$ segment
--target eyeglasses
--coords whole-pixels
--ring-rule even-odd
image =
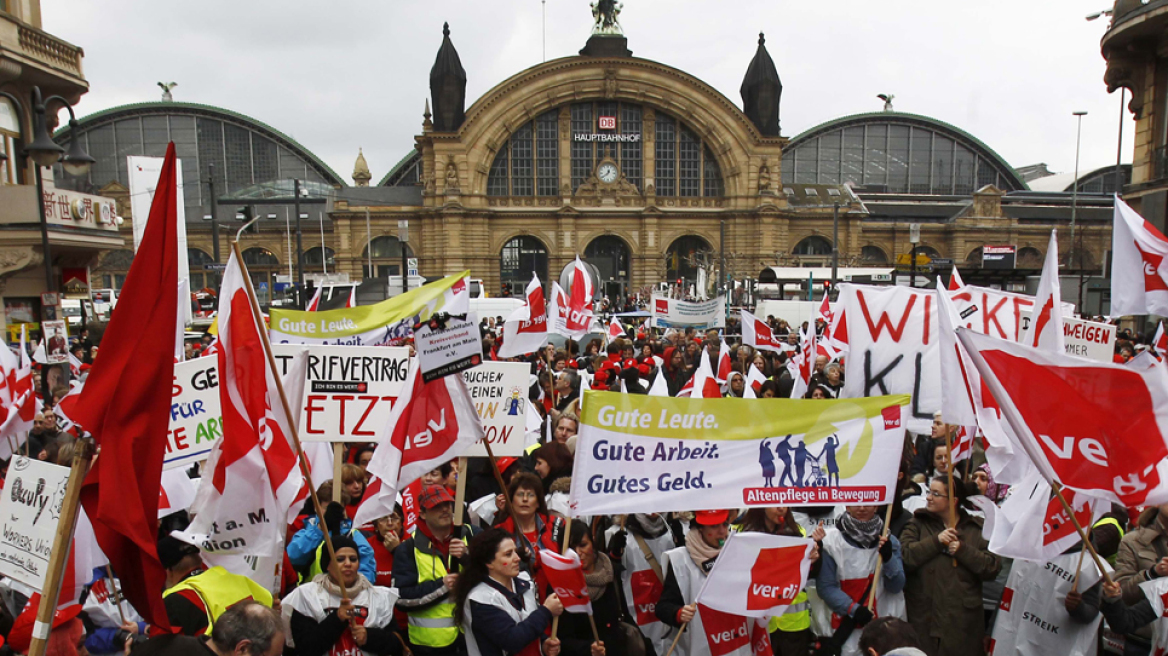
[[[524,490],[522,491],[517,491],[514,496],[516,500],[525,500],[536,499],[539,497],[533,492]]]
[[[925,497],[938,498],[948,498],[948,495],[929,490],[925,492]]]

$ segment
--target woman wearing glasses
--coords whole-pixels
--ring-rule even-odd
[[[524,472],[513,476],[508,489],[508,497],[513,510],[514,518],[506,512],[500,512],[496,517],[496,526],[512,535],[524,570],[530,573],[536,584],[536,593],[542,597],[547,587],[547,582],[542,572],[538,554],[540,549],[547,549],[559,553],[566,525],[562,518],[549,516],[542,483],[536,475]]]
[[[985,633],[985,621],[982,606],[982,582],[993,580],[1001,569],[1001,559],[988,551],[988,542],[982,537],[981,520],[969,515],[964,507],[966,498],[964,485],[959,481],[952,487],[954,494],[950,497],[949,475],[941,475],[930,481],[925,507],[916,511],[900,536],[906,580],[904,595],[909,622],[913,625],[929,656],[981,656],[985,654],[982,638]]]
[[[394,590],[374,585],[359,572],[360,557],[356,543],[348,536],[332,537],[336,558],[331,560],[327,549],[323,550],[320,560],[321,571],[312,581],[297,588],[282,601],[282,611],[288,619],[297,652],[303,656],[322,656],[326,654],[384,654],[397,656],[402,653],[403,642],[396,636],[393,624],[393,610],[398,596]],[[342,600],[342,583],[348,597]]]

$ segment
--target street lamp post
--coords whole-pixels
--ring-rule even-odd
[[[839,255],[838,242],[839,212],[840,203],[837,201],[833,203],[833,222],[832,251],[831,284],[833,290],[838,282],[838,253]]]
[[[402,282],[401,293],[405,293],[409,289],[408,270],[408,255],[407,246],[409,234],[408,232],[409,224],[408,219],[399,219],[398,224],[398,237],[401,254],[401,272]]]
[[[44,207],[43,180],[41,167],[49,167],[61,161],[66,173],[75,176],[85,176],[96,160],[83,150],[77,138],[77,122],[73,108],[67,100],[57,94],[44,100],[39,87],[33,87],[31,92],[32,122],[32,143],[25,134],[25,124],[20,100],[11,93],[0,91],[0,96],[9,100],[13,107],[22,133],[21,140],[27,144],[21,154],[33,160],[37,193],[37,203],[40,222],[46,286],[46,292],[54,292],[56,287],[52,269],[51,251],[49,242],[47,218]],[[48,104],[59,101],[69,111],[70,143],[68,151],[54,141],[48,131],[46,111]],[[7,153],[0,153],[0,161],[7,160]]]
[[[916,263],[916,256],[915,251],[920,240],[920,224],[910,224],[910,229],[909,240],[911,245],[910,256],[910,287],[915,289]]]
[[[1081,236],[1076,242],[1077,224],[1077,199],[1079,183],[1079,161],[1081,137],[1081,127],[1082,117],[1088,113],[1084,111],[1076,111],[1072,114],[1077,117],[1076,149],[1074,179],[1072,191],[1071,236],[1072,250],[1078,256],[1080,273],[1079,280],[1078,309],[1081,314],[1083,310],[1084,286],[1083,269],[1083,262]],[[1073,264],[1073,257],[1071,263]]]

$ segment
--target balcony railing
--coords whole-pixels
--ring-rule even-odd
[[[28,56],[80,76],[82,52],[80,48],[58,39],[46,33],[27,26],[20,25],[18,39],[21,48]]]

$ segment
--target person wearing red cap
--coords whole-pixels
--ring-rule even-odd
[[[682,633],[678,643],[678,652],[690,656],[710,656],[711,652],[703,623],[702,613],[693,601],[701,589],[729,534],[729,510],[704,510],[696,512],[684,545],[666,552],[667,575],[662,594],[656,605],[655,614],[663,623],[679,628],[688,623],[693,625]],[[740,648],[722,654],[724,656],[752,656],[752,645],[748,642]]]
[[[408,614],[408,634],[410,646],[418,656],[455,656],[466,653],[465,640],[455,618],[452,591],[462,568],[461,559],[467,554],[467,543],[478,531],[466,524],[456,528],[453,523],[455,499],[444,485],[427,485],[419,496],[420,520],[414,533],[395,550],[393,571],[395,584],[399,592],[398,606]]]

